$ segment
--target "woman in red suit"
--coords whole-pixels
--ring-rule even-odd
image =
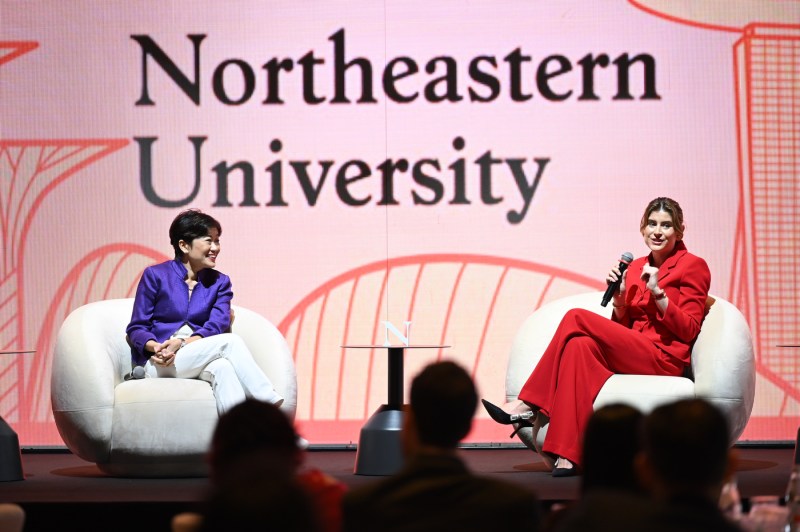
[[[614,373],[680,376],[690,361],[691,347],[700,331],[710,284],[710,272],[705,260],[689,253],[682,240],[685,227],[681,208],[673,199],[661,197],[649,202],[641,220],[640,231],[651,254],[633,261],[623,276],[617,266],[612,268],[606,280],[609,284],[621,279],[619,289],[613,296],[613,313],[610,320],[591,311],[576,308],[567,312],[538,364],[523,387],[517,399],[500,408],[484,400],[484,405],[494,420],[500,423],[531,426],[538,412],[550,417],[550,422],[542,450],[544,456],[554,461],[553,476],[573,476],[580,463],[582,432],[593,410],[593,402],[608,378]]]

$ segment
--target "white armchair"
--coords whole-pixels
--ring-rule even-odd
[[[143,477],[174,476],[201,476],[206,474],[205,455],[218,418],[216,404],[211,387],[207,382],[195,379],[145,379],[124,381],[124,376],[131,371],[131,353],[125,337],[125,329],[131,317],[133,299],[117,299],[90,303],[75,310],[66,318],[59,331],[54,350],[51,387],[51,398],[54,418],[60,434],[69,449],[84,460],[96,463],[101,470],[111,475]],[[297,392],[296,375],[293,357],[283,336],[269,321],[252,311],[234,305],[235,318],[231,331],[243,338],[257,363],[273,383],[278,393],[285,399],[281,409],[293,418],[296,410]]]
[[[692,350],[691,375],[680,377],[614,374],[603,386],[594,403],[594,409],[613,403],[627,403],[646,413],[660,405],[683,398],[701,397],[708,400],[722,410],[730,425],[730,443],[734,444],[744,430],[752,410],[755,388],[755,368],[752,339],[747,322],[739,310],[729,302],[717,297],[709,297],[708,312]],[[602,292],[592,292],[559,299],[537,309],[522,325],[513,342],[506,377],[506,393],[508,401],[516,399],[522,387],[540,359],[564,314],[572,308],[583,308],[610,317],[611,307],[601,307]],[[519,437],[529,448],[534,449],[534,437],[540,449],[548,428],[546,423],[535,435],[530,427],[519,431]]]

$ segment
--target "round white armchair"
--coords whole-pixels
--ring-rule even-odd
[[[646,413],[662,404],[685,398],[701,397],[716,405],[725,415],[729,423],[731,444],[735,443],[744,430],[752,409],[755,390],[755,368],[752,339],[749,327],[743,315],[734,305],[718,297],[709,297],[706,316],[699,335],[692,349],[691,370],[681,377],[615,374],[603,386],[594,403],[595,410],[610,403],[626,403]],[[544,305],[538,309],[523,323],[512,344],[506,376],[506,401],[516,399],[522,387],[540,359],[563,316],[569,309],[582,308],[609,317],[612,309],[600,306],[603,292],[593,292],[563,298]],[[533,450],[535,441],[540,449],[548,428],[546,423],[535,433],[530,427],[518,431],[519,438]]]
[[[117,299],[91,303],[74,310],[61,325],[55,345],[51,385],[51,398],[54,418],[60,434],[69,449],[84,460],[95,462],[102,471],[117,476],[153,477],[164,476],[201,476],[207,473],[205,455],[218,418],[217,409],[211,386],[205,381],[194,379],[157,379],[123,380],[131,370],[131,353],[125,337],[125,328],[131,317],[133,299]],[[285,399],[281,409],[293,418],[296,410],[297,390],[295,366],[289,347],[281,334],[269,321],[252,311],[234,305],[235,319],[231,330],[244,340],[255,360]]]

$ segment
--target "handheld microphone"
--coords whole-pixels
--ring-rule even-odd
[[[125,381],[132,380],[137,380],[145,378],[145,371],[144,367],[140,366],[135,366],[131,372],[125,375],[124,379]]]
[[[627,268],[634,258],[630,252],[624,252],[621,256],[619,266],[620,275],[618,279],[607,287],[602,299],[601,306],[606,307],[610,300],[612,299],[613,295],[620,285],[622,277]]]

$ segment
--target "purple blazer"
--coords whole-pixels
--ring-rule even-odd
[[[230,305],[233,294],[230,278],[214,269],[205,269],[200,272],[190,301],[188,287],[185,282],[187,274],[185,266],[176,260],[172,260],[146,268],[137,288],[131,319],[126,331],[132,345],[132,358],[135,365],[144,365],[152,354],[145,352],[145,344],[150,340],[161,342],[165,341],[182,326],[186,323],[193,329],[194,335],[208,337],[225,332],[230,326]]]

